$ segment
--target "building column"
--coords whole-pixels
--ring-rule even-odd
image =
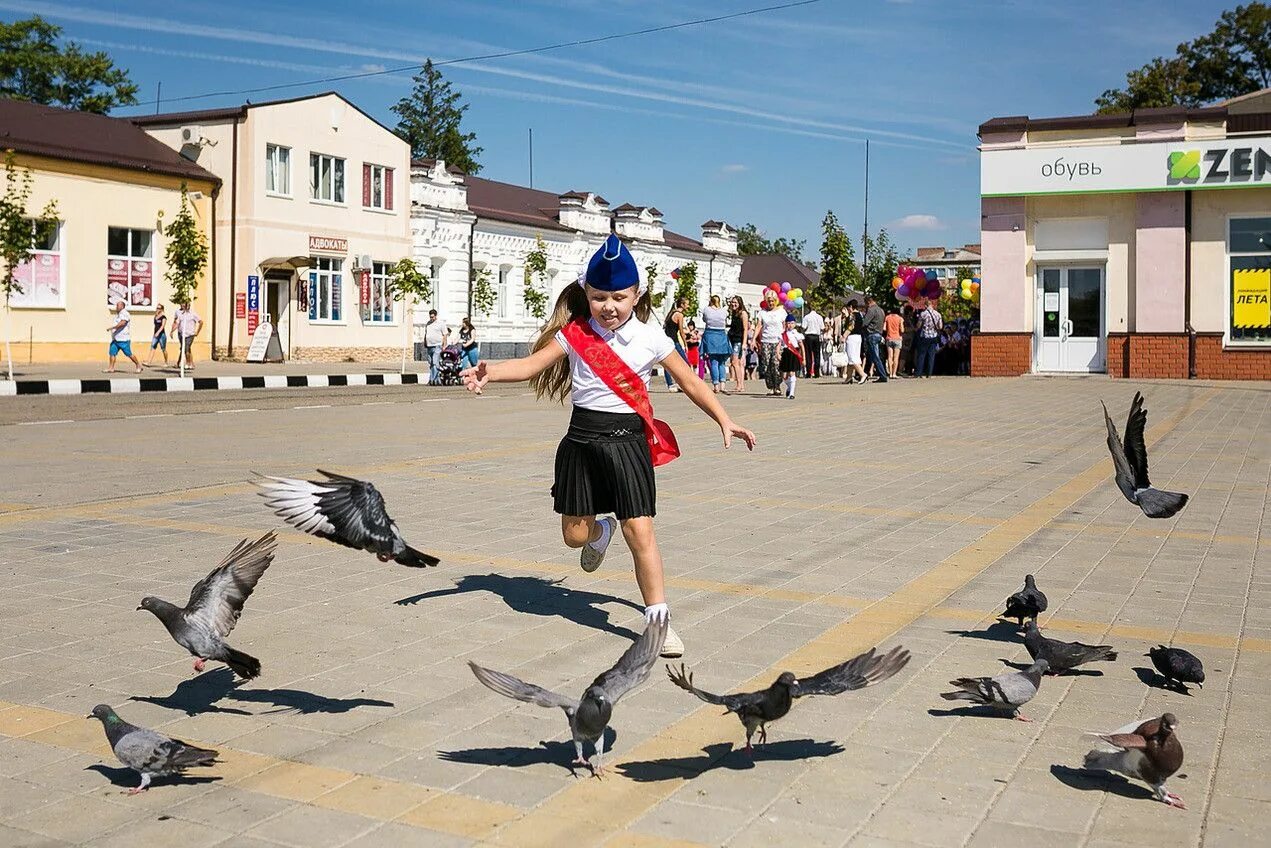
[[[1186,253],[1185,196],[1183,192],[1148,192],[1137,194],[1134,277],[1133,326],[1128,336],[1128,372],[1124,376],[1134,378],[1187,378],[1188,343],[1185,328]]]
[[[1026,251],[1026,199],[1022,197],[982,197],[981,241],[982,245],[980,319],[980,331],[972,338],[972,375],[977,376],[1015,376],[1031,372],[1032,366],[1032,335],[1029,317],[1033,294],[1033,283],[1027,272]]]

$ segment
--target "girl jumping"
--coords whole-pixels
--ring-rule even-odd
[[[462,373],[467,390],[476,392],[490,382],[530,381],[538,396],[572,401],[573,411],[569,427],[557,450],[552,494],[566,546],[581,549],[580,564],[587,573],[598,569],[619,526],[633,556],[636,580],[644,601],[646,623],[670,617],[664,590],[663,563],[654,532],[657,493],[653,468],[679,456],[673,434],[665,423],[653,419],[647,390],[652,367],[661,363],[688,398],[721,427],[725,449],[738,437],[753,451],[755,435],[732,421],[708,386],[696,377],[662,328],[646,323],[651,313],[650,294],[627,247],[613,234],[590,259],[585,274],[562,292],[529,357],[495,363],[482,362]],[[681,639],[668,627],[663,657],[680,657],[684,649]]]

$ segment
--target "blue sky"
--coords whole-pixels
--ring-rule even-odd
[[[471,105],[465,122],[484,148],[482,176],[526,185],[528,128],[534,129],[534,183],[540,189],[597,191],[612,203],[657,204],[671,229],[697,238],[703,220],[751,221],[770,234],[807,238],[810,255],[820,248],[820,218],[832,207],[851,234],[860,234],[863,208],[863,139],[871,138],[870,228],[886,225],[903,248],[979,241],[976,126],[993,115],[1074,115],[1091,111],[1094,96],[1122,83],[1126,71],[1210,29],[1225,5],[1217,2],[1103,2],[907,0],[823,0],[808,6],[567,50],[453,66],[445,72]],[[153,111],[156,86],[162,80],[163,111],[231,105],[244,96],[172,101],[211,91],[298,82],[327,76],[592,37],[770,5],[777,0],[505,0],[336,2],[332,0],[173,2],[0,1],[0,18],[11,20],[39,12],[64,28],[66,37],[109,52],[131,74],[149,105],[119,112]],[[409,73],[251,95],[257,101],[335,88],[385,123],[396,123],[389,107],[410,90]]]

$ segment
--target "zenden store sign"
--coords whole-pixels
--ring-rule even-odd
[[[1172,141],[1102,146],[1065,146],[983,150],[981,157],[981,194],[988,197],[1029,195],[1271,187],[1271,139],[1261,137],[1244,139]]]

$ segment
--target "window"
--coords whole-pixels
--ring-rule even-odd
[[[364,207],[385,210],[393,210],[393,181],[394,169],[383,166],[363,163],[363,192],[362,203]]]
[[[510,301],[511,297],[509,284],[510,268],[506,266],[499,266],[498,277],[496,292],[496,317],[501,318],[510,318]]]
[[[267,144],[266,159],[266,193],[286,196],[291,196],[290,174],[291,176],[290,148],[272,144]]]
[[[437,259],[433,259],[430,264],[430,268],[429,272],[430,276],[431,292],[430,309],[437,309],[440,314],[441,292],[441,271],[444,260]]]
[[[124,301],[128,307],[151,306],[153,302],[153,231],[136,229],[109,227],[107,250],[107,305],[113,307],[117,301]]]
[[[340,322],[342,312],[342,259],[331,257],[316,257],[311,260],[309,303],[309,317],[310,321]]]
[[[62,246],[62,222],[56,222],[41,239],[35,240],[35,224],[33,220],[32,227],[34,253],[31,260],[15,267],[12,276],[20,291],[14,289],[8,305],[13,308],[59,308],[65,306],[62,273],[64,266]]]
[[[345,202],[345,159],[311,152],[310,157],[311,172],[310,177],[311,197],[316,200],[342,204]]]
[[[1271,217],[1231,219],[1229,223],[1229,341],[1233,344],[1271,344]]]
[[[370,323],[391,323],[393,319],[393,296],[390,275],[392,265],[388,263],[375,261],[372,265],[372,271],[370,281],[370,296],[369,315],[367,319]]]

